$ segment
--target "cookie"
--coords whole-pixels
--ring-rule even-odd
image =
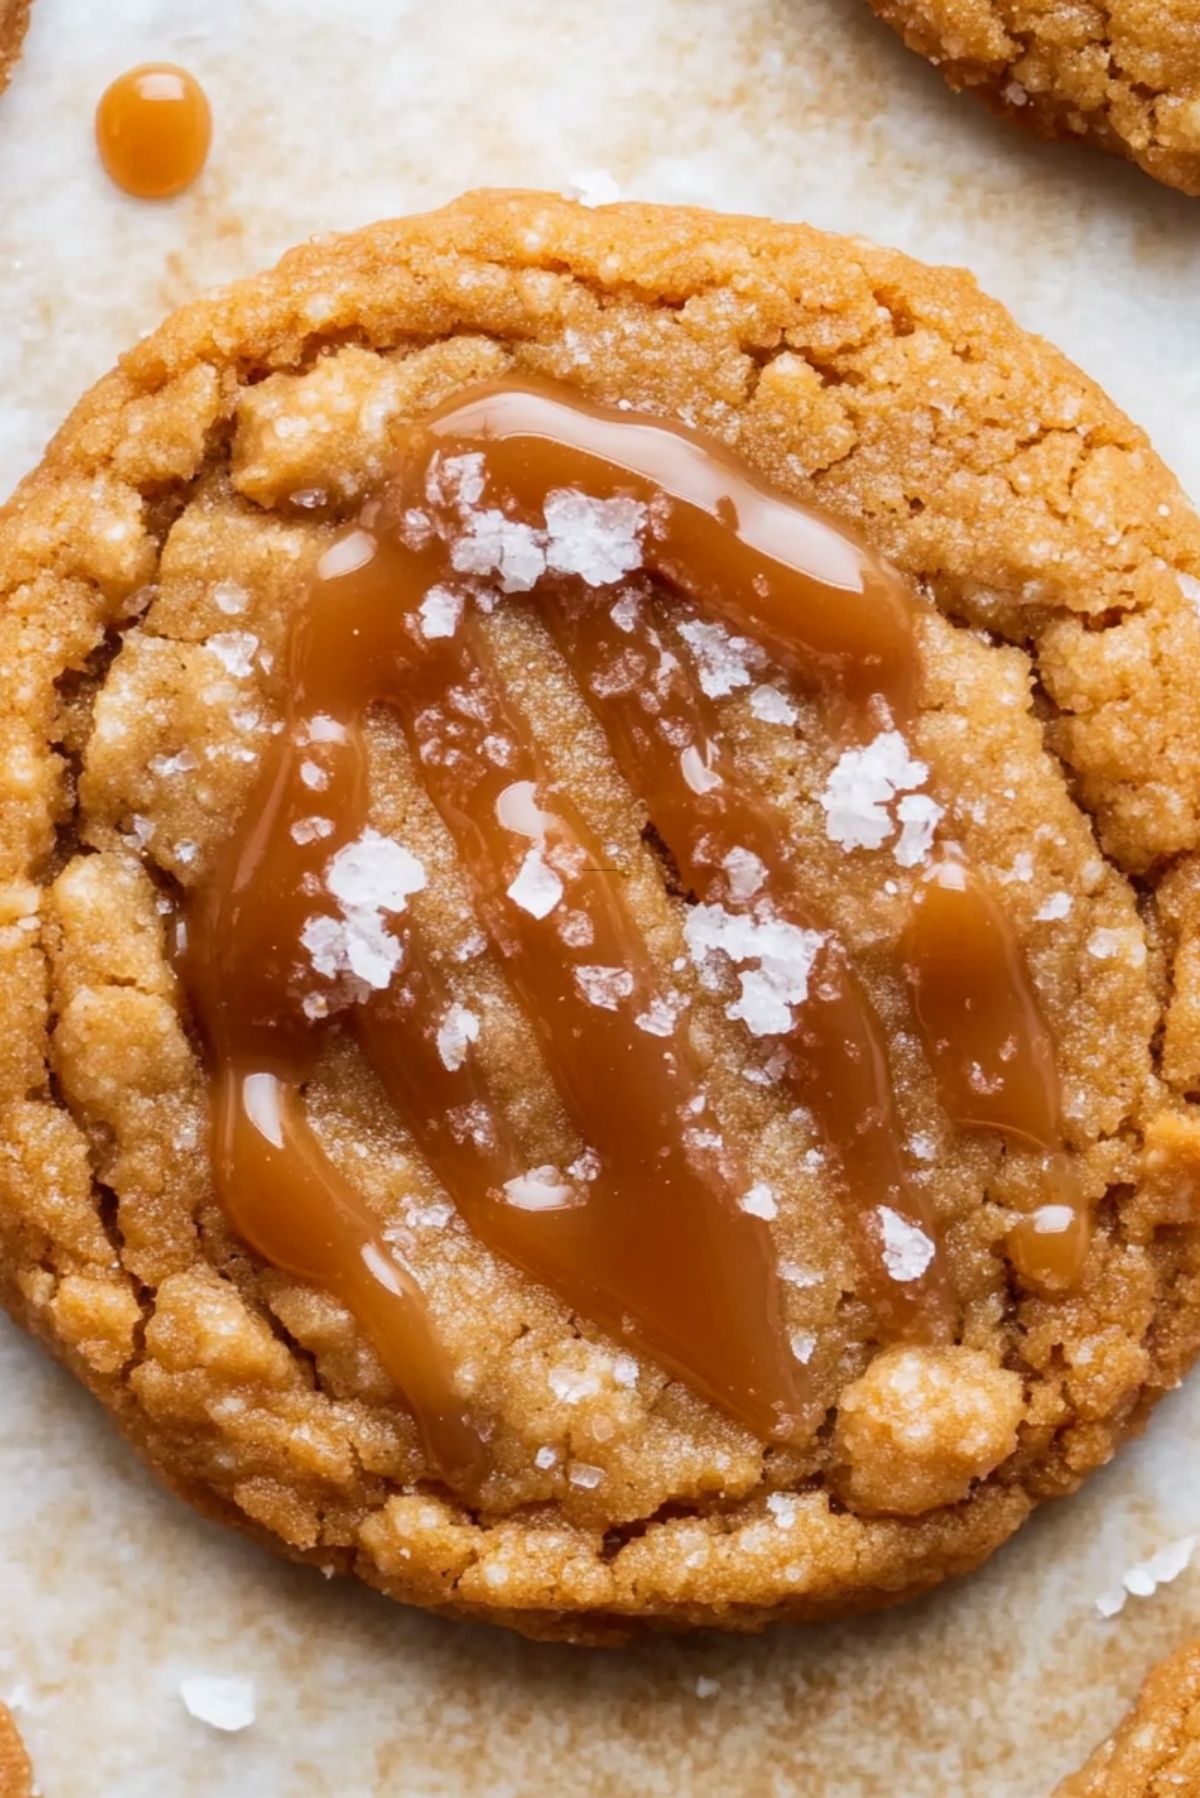
[[[496,193],[295,251],[272,272],[179,311],[84,399],[0,519],[3,651],[0,1295],[86,1382],[163,1479],[210,1513],[407,1601],[544,1635],[609,1642],[639,1627],[751,1629],[897,1602],[981,1563],[1045,1498],[1070,1492],[1131,1433],[1194,1357],[1199,1326],[1200,768],[1194,662],[1200,648],[1200,524],[1143,437],[1087,379],[954,272],[802,228],[683,210]]]
[[[1085,1768],[1060,1784],[1055,1798],[1173,1798],[1200,1792],[1200,1644],[1189,1644],[1152,1671],[1144,1683],[1136,1706],[1115,1733],[1097,1749]]]
[[[19,1733],[9,1710],[0,1703],[0,1798],[32,1798],[33,1791],[32,1770]]]
[[[869,0],[878,14],[916,51],[930,59],[953,88],[974,90],[994,109],[1050,138],[1088,142],[1132,160],[1157,179],[1190,195],[1200,195],[1200,21],[1190,0],[1153,0],[1140,7],[1077,9],[1046,0],[1019,9],[1001,0]]]
[[[7,86],[19,57],[28,26],[32,0],[0,0],[0,93]]]

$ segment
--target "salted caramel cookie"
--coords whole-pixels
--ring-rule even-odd
[[[1089,142],[1132,160],[1158,180],[1192,195],[1200,195],[1200,15],[1192,0],[1124,0],[1109,6],[1080,6],[1056,0],[870,0],[876,12],[937,67],[953,88],[974,90],[995,109],[1048,137]]]
[[[326,1569],[352,1572],[400,1599],[549,1636],[614,1641],[638,1626],[751,1628],[893,1603],[979,1564],[1046,1498],[1072,1491],[1183,1374],[1200,1332],[1200,861],[1200,523],[1141,435],[1085,377],[956,273],[802,228],[681,210],[497,193],[295,251],[272,272],[179,311],[85,398],[1,517],[0,1296],[80,1375],[163,1478],[197,1504]]]
[[[1200,1792],[1200,1644],[1190,1644],[1153,1670],[1146,1680],[1135,1707],[1111,1738],[1101,1745],[1083,1770],[1063,1781],[1054,1798],[1187,1798]]]
[[[28,26],[32,0],[0,0],[0,93],[7,86],[19,57]]]
[[[9,1710],[0,1703],[0,1798],[31,1798],[33,1790],[32,1769],[18,1730]]]

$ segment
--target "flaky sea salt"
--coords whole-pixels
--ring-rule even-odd
[[[219,610],[227,616],[238,615],[244,612],[249,604],[250,596],[246,589],[232,580],[222,580],[215,584],[212,591],[213,600]]]
[[[703,692],[710,698],[724,697],[737,689],[751,684],[752,677],[749,664],[759,659],[758,646],[745,637],[731,635],[721,624],[709,620],[693,619],[681,621],[678,626],[680,635],[688,645],[696,662],[698,679]]]
[[[326,874],[327,889],[346,907],[370,907],[393,912],[403,910],[409,896],[425,888],[426,878],[422,863],[404,846],[369,827],[356,839],[344,847],[333,857]]]
[[[739,973],[741,997],[726,1008],[728,1017],[742,1020],[755,1036],[787,1033],[794,1023],[792,1007],[803,1003],[808,994],[808,977],[823,940],[821,934],[770,916],[759,918],[729,912],[717,904],[700,904],[689,908],[684,925],[685,939],[694,962],[703,969],[711,956],[722,954],[744,971]]]
[[[743,1212],[766,1221],[771,1221],[778,1217],[778,1207],[773,1189],[768,1183],[756,1182],[738,1200],[738,1206]]]
[[[936,1250],[936,1244],[921,1228],[887,1206],[879,1206],[878,1211],[883,1242],[882,1259],[889,1276],[900,1283],[910,1283],[921,1278],[933,1261]]]
[[[547,1376],[547,1382],[554,1395],[562,1402],[573,1405],[598,1394],[601,1388],[601,1380],[595,1371],[564,1367],[552,1367]]]
[[[229,631],[215,634],[207,639],[205,645],[217,658],[228,673],[235,678],[247,678],[252,672],[254,655],[259,645],[259,639],[253,633],[241,631]]]
[[[457,572],[482,577],[497,575],[504,593],[529,592],[546,571],[546,557],[537,533],[525,523],[507,518],[501,511],[491,509],[473,513],[467,518],[465,530],[450,543],[450,562]]]
[[[578,1201],[578,1196],[571,1184],[564,1180],[558,1168],[551,1165],[544,1165],[533,1169],[505,1183],[503,1188],[507,1201],[521,1210],[540,1211],[560,1209]]]
[[[478,1040],[480,1028],[479,1016],[467,1007],[455,1002],[449,1006],[437,1033],[436,1042],[439,1055],[445,1067],[452,1072],[457,1071],[465,1062],[470,1044]]]
[[[646,508],[641,502],[628,498],[598,499],[574,490],[556,490],[547,495],[545,513],[547,537],[546,566],[553,573],[578,576],[591,588],[610,585],[642,566],[641,535],[646,523]]]
[[[904,796],[896,807],[896,815],[901,827],[900,835],[894,851],[895,861],[901,867],[915,867],[925,862],[933,842],[937,826],[944,814],[941,805],[929,795],[917,793]]]
[[[196,1675],[181,1680],[179,1689],[182,1701],[189,1714],[213,1728],[225,1732],[240,1731],[256,1721],[255,1683],[249,1678]]]
[[[1071,913],[1073,901],[1070,894],[1064,891],[1059,891],[1052,894],[1035,913],[1035,921],[1055,921],[1064,919]]]
[[[1099,928],[1093,931],[1087,942],[1088,954],[1099,960],[1121,960],[1133,967],[1141,967],[1145,963],[1147,956],[1145,943],[1139,930],[1134,927],[1124,928]]]
[[[617,966],[581,965],[572,970],[575,984],[588,1004],[603,1010],[616,1010],[621,1001],[632,994],[634,982],[632,973]]]
[[[331,819],[319,816],[311,816],[294,821],[290,829],[290,834],[294,842],[302,846],[329,836],[333,834],[334,825]]]
[[[1096,1599],[1096,1608],[1104,1618],[1111,1618],[1122,1610],[1128,1596],[1149,1597],[1161,1586],[1178,1578],[1191,1564],[1198,1540],[1197,1535],[1188,1535],[1167,1544],[1145,1560],[1130,1567],[1123,1576],[1120,1586]]]
[[[562,899],[564,890],[563,882],[558,874],[546,861],[541,846],[535,846],[527,852],[516,876],[507,888],[507,895],[513,903],[539,921],[548,916]]]
[[[743,901],[751,898],[762,888],[767,872],[765,863],[755,853],[740,847],[735,847],[727,853],[721,864],[728,878],[730,894],[734,899]]]
[[[318,913],[307,920],[300,937],[317,973],[332,979],[344,973],[353,975],[371,989],[383,990],[403,960],[403,944],[386,926],[383,913],[404,911],[408,897],[425,886],[423,865],[405,847],[369,828],[333,856],[325,872],[325,888],[338,903],[341,917]]]
[[[750,708],[754,716],[763,722],[785,726],[796,724],[798,714],[795,707],[787,695],[768,685],[761,685],[752,692],[749,700]]]
[[[890,809],[897,797],[922,786],[928,776],[928,765],[912,758],[903,735],[894,730],[881,733],[868,745],[843,751],[819,800],[825,812],[827,837],[847,849],[878,849],[892,836],[896,822]],[[901,814],[902,831],[896,860],[909,867],[923,859],[942,811],[931,798],[924,801]]]
[[[462,593],[442,585],[436,585],[427,592],[418,609],[421,633],[428,640],[454,637],[463,611],[465,601]]]
[[[597,1488],[605,1478],[604,1470],[594,1465],[579,1461],[571,1463],[568,1469],[568,1479],[571,1484],[580,1488],[590,1490]]]
[[[1200,578],[1184,572],[1178,572],[1176,578],[1182,595],[1195,610],[1200,614]]]
[[[812,1333],[801,1331],[793,1331],[790,1336],[790,1344],[793,1355],[800,1364],[806,1365],[810,1362],[816,1346],[816,1338]]]
[[[673,1034],[680,1010],[678,999],[656,996],[645,1009],[636,1016],[634,1021],[637,1028],[650,1035],[665,1038]]]

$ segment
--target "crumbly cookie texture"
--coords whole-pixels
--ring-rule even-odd
[[[869,0],[878,14],[904,37],[909,46],[936,64],[952,88],[976,90],[994,108],[1052,138],[1086,140],[1130,159],[1160,181],[1192,195],[1200,195],[1200,14],[1192,0],[1118,0],[1108,5],[1079,5],[1073,0]]]
[[[32,0],[0,0],[0,93],[7,86],[20,55],[24,39],[28,26]]]
[[[1200,1792],[1200,1643],[1189,1644],[1151,1672],[1145,1682],[1135,1707],[1111,1738],[1104,1742],[1081,1771],[1065,1780],[1058,1788],[1054,1798],[1183,1798]]]
[[[0,1703],[0,1798],[31,1798],[34,1790],[31,1765],[15,1723],[9,1710]]]
[[[1200,1330],[1200,1020],[1200,521],[1136,428],[1058,353],[1024,333],[964,275],[803,228],[639,205],[591,210],[547,196],[495,193],[292,252],[275,271],[181,310],[85,398],[0,519],[0,1297],[89,1384],[161,1476],[200,1505],[325,1568],[353,1572],[402,1599],[543,1634],[606,1642],[640,1626],[754,1628],[895,1602],[978,1564],[1046,1497],[1069,1492],[1128,1435],[1195,1356]],[[723,1131],[776,1197],[775,1238],[789,1327],[829,1418],[807,1449],[767,1448],[485,1251],[432,1183],[352,1044],[335,1039],[307,1095],[314,1126],[415,1262],[466,1400],[488,1419],[490,1475],[472,1511],[439,1486],[373,1352],[340,1304],[262,1264],[234,1237],[212,1195],[203,1064],[164,941],[164,916],[212,863],[281,711],[286,624],[308,567],[388,459],[397,427],[470,382],[506,375],[545,377],[715,433],[782,489],[848,517],[929,593],[916,750],[935,766],[956,836],[1005,898],[1058,1043],[1072,1147],[1098,1223],[1084,1284],[1057,1302],[1018,1291],[1002,1253],[1017,1173],[996,1141],[950,1131],[919,1053],[896,957],[906,909],[889,852],[848,851],[830,839],[818,799],[838,754],[819,707],[799,699],[796,729],[739,689],[714,703],[745,767],[786,808],[800,866],[834,916],[892,1036],[894,1082],[911,1164],[940,1221],[964,1323],[953,1350],[879,1352],[817,1141],[777,1087],[746,1081],[746,1048],[719,995],[697,992],[697,1026]],[[643,819],[539,618],[536,594],[503,602],[484,623],[499,677],[626,880],[630,904],[663,968],[680,957],[682,910],[642,833]],[[428,870],[413,920],[447,954],[474,926],[457,863],[392,721],[370,723],[372,824],[409,844]],[[573,1152],[529,1029],[488,956],[463,969],[464,989],[537,1166]]]

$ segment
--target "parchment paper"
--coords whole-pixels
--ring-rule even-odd
[[[0,108],[0,488],[12,486],[76,396],[168,308],[205,286],[259,267],[305,236],[439,203],[472,184],[559,186],[605,168],[627,196],[692,201],[864,233],[933,260],[964,262],[1029,326],[1052,336],[1144,424],[1195,496],[1200,493],[1200,207],[1093,156],[1038,147],[948,93],[853,0],[112,0],[38,0],[25,57]],[[1041,1798],[1113,1723],[1148,1665],[1200,1625],[1200,1572],[1103,1622],[1092,1602],[1133,1561],[1200,1526],[1200,1381],[1162,1407],[1149,1435],[1073,1500],[1043,1515],[975,1580],[883,1620],[749,1641],[668,1642],[612,1656],[543,1648],[423,1617],[276,1560],[201,1521],[151,1483],[84,1396],[12,1329],[0,1324],[0,1696],[15,1702],[48,1798],[374,1798],[377,1794],[768,1795],[772,1798]],[[131,63],[162,55],[189,64],[207,85],[217,121],[211,168],[191,195],[159,208],[122,199],[98,173],[90,138],[93,104],[109,78]],[[220,1737],[184,1711],[178,1682],[192,1673],[254,1676],[259,1716],[242,1734]]]

